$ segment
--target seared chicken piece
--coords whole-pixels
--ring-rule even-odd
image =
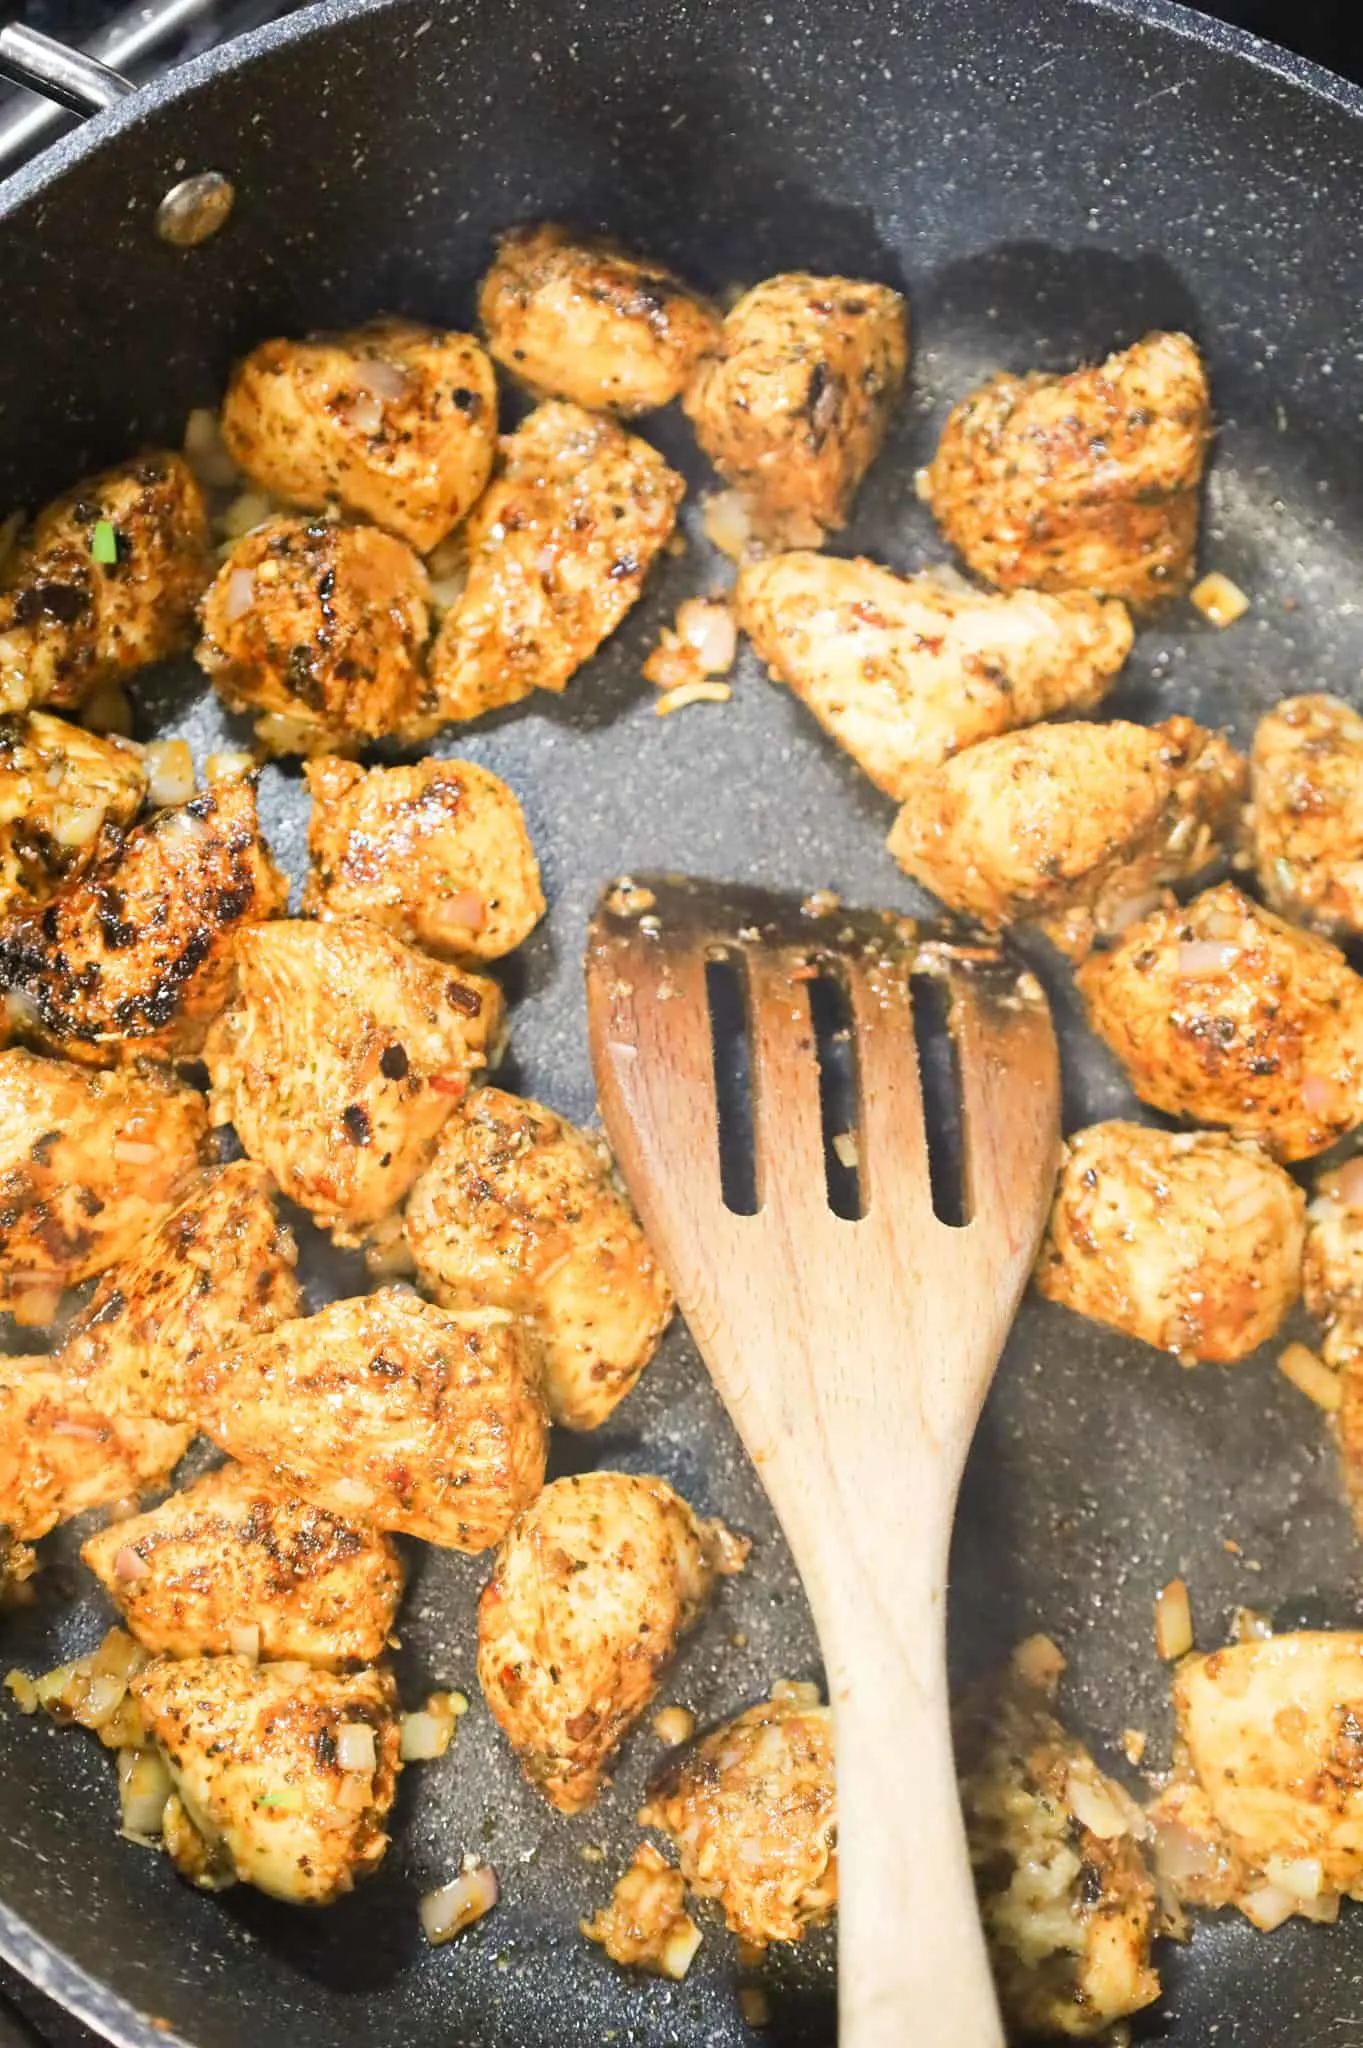
[[[1123,1063],[1137,1095],[1162,1111],[1259,1137],[1282,1159],[1293,1161],[1321,1151],[1363,1119],[1363,983],[1333,944],[1291,928],[1226,884],[1204,892],[1185,907],[1164,907],[1128,929],[1111,952],[1092,955],[1077,973],[1090,1024]]]
[[[1197,543],[1200,485],[1212,432],[1208,383],[1196,346],[1184,335],[1156,332],[1097,366],[1062,375],[996,376],[957,405],[946,423],[935,458],[925,474],[925,494],[943,533],[973,571],[1001,588],[1092,592],[1144,608],[1185,590],[1192,577]]]
[[[338,336],[301,342],[277,339],[259,345],[236,366],[224,402],[220,430],[229,453],[258,487],[313,511],[335,503],[390,530],[423,554],[430,551],[466,514],[487,485],[496,447],[497,405],[494,370],[474,337],[387,318]]]
[[[80,483],[45,508],[6,564],[0,582],[0,706],[8,711],[46,702],[61,708],[79,706],[102,687],[123,682],[131,673],[189,647],[197,601],[212,572],[209,528],[202,492],[179,455],[153,451]]]
[[[1065,1660],[1045,1637],[1020,1644],[1000,1685],[979,1687],[958,1718],[957,1747],[963,1807],[986,1933],[1005,2019],[1025,2037],[1105,2038],[1114,2022],[1153,2003],[1161,1983],[1150,1959],[1152,1937],[1165,1929],[1137,1840],[1142,1828],[1140,1812],[1118,1783],[1106,1777],[1054,1716],[1055,1691]]]
[[[769,1697],[684,1750],[654,1786],[638,1820],[666,1832],[677,1848],[684,1877],[698,1896],[720,1902],[728,1928],[753,1947],[801,1940],[807,1929],[829,1920],[837,1903],[837,1816],[832,1715],[814,1686],[781,1681]]]
[[[49,1357],[0,1356],[0,1522],[14,1539],[34,1542],[62,1521],[163,1485],[194,1434],[190,1427],[166,1424],[150,1418],[118,1416],[92,1403],[81,1386]]]
[[[716,1576],[740,1570],[748,1548],[716,1521],[702,1522],[662,1479],[598,1471],[557,1480],[524,1512],[503,1543],[479,1606],[479,1679],[493,1715],[520,1759],[527,1776],[555,1809],[571,1815],[593,1804],[615,1750],[652,1701],[664,1666],[704,1605]]]
[[[281,1480],[334,1514],[361,1516],[378,1528],[416,1536],[441,1547],[476,1552],[497,1543],[543,1483],[547,1440],[537,1344],[514,1323],[448,1313],[395,1288],[337,1303],[200,1362],[195,1374],[196,1413],[203,1429],[233,1458],[275,1465]]]
[[[495,1049],[501,1016],[500,994],[490,981],[458,974],[422,957],[379,928],[356,920],[327,924],[292,919],[244,930],[235,949],[236,981],[232,1001],[210,1030],[203,1054],[212,1076],[211,1108],[215,1122],[233,1124],[248,1154],[269,1169],[282,1191],[347,1242],[396,1206],[428,1161],[439,1130],[467,1088],[469,1076]]]
[[[559,402],[539,406],[502,444],[499,472],[465,527],[468,581],[442,623],[428,661],[428,696],[414,731],[428,731],[448,720],[466,720],[524,697],[537,688],[559,692],[629,612],[640,593],[647,571],[672,532],[685,481],[649,445],[608,419]]]
[[[544,1344],[546,1401],[553,1421],[581,1431],[600,1426],[633,1386],[655,1350],[673,1309],[670,1287],[612,1170],[603,1142],[576,1128],[542,1105],[484,1086],[459,1107],[446,1124],[433,1160],[413,1190],[406,1210],[406,1233],[422,1284],[438,1301],[458,1310],[498,1305],[532,1321]]]
[[[135,820],[147,788],[148,771],[139,748],[124,740],[102,737],[46,713],[32,712],[25,715],[0,717],[0,915],[40,906],[64,883],[85,870],[96,853],[103,827],[126,828]]]
[[[396,1692],[391,1674],[371,1669],[340,1676],[287,1663],[257,1665],[240,1656],[156,1660],[134,1676],[129,1687],[149,1731],[166,1757],[183,1809],[176,1831],[167,1830],[167,1845],[187,1876],[216,1888],[224,1879],[203,1867],[205,1851],[215,1868],[290,1904],[327,1905],[380,1864],[390,1839],[384,1830],[400,1771]]]
[[[128,1255],[184,1196],[208,1138],[203,1097],[163,1076],[95,1073],[18,1049],[0,1050],[0,1306],[22,1313],[26,1295],[75,1285]]]
[[[0,981],[22,1002],[22,1033],[40,1046],[85,1064],[107,1066],[142,1057],[183,1057],[198,1052],[209,1022],[223,1007],[231,975],[231,939],[246,926],[272,917],[285,906],[288,886],[259,831],[253,779],[224,780],[183,805],[159,813],[127,834],[106,827],[88,872],[65,885],[43,908],[0,922]]]
[[[192,1376],[200,1360],[218,1349],[298,1315],[301,1297],[294,1271],[297,1253],[291,1231],[276,1217],[269,1175],[247,1159],[207,1172],[185,1200],[129,1255],[105,1270],[90,1301],[72,1324],[60,1356],[63,1369],[82,1383],[89,1397],[115,1412],[193,1421]]]
[[[663,267],[639,261],[610,240],[576,233],[558,224],[517,227],[497,238],[497,256],[479,291],[479,316],[492,357],[540,395],[629,415],[664,407],[682,392],[700,358],[718,345],[721,328],[719,311]]]
[[[1308,1212],[1302,1279],[1305,1308],[1324,1330],[1322,1354],[1328,1365],[1339,1368],[1357,1361],[1363,1373],[1363,1171],[1355,1161],[1318,1178]]]
[[[686,1885],[681,1871],[671,1866],[650,1843],[639,1844],[629,1867],[614,1886],[609,1903],[591,1918],[579,1921],[580,1930],[587,1938],[602,1945],[612,1960],[624,1967],[635,1967],[675,1980],[683,1979],[701,1943],[701,1932],[685,1910]]]
[[[1320,694],[1284,699],[1258,723],[1251,753],[1252,802],[1247,821],[1258,881],[1271,906],[1292,920],[1337,936],[1363,932],[1363,716],[1338,698]]]
[[[427,571],[406,543],[374,526],[281,518],[269,521],[238,542],[206,596],[197,660],[231,710],[262,712],[255,731],[272,753],[326,751],[393,733],[415,711],[423,686],[419,665],[430,630]]]
[[[311,866],[303,898],[304,912],[326,919],[360,916],[442,959],[493,960],[510,952],[526,938],[545,911],[538,866],[519,802],[509,787],[490,771],[470,762],[428,759],[411,766],[364,769],[329,756],[309,763],[305,774],[313,802],[308,841]]]
[[[931,573],[904,579],[868,561],[797,551],[750,565],[739,575],[736,598],[738,620],[776,680],[787,683],[883,792],[902,800],[914,786],[914,775],[983,740],[1065,710],[1089,709],[1102,698],[1131,648],[1132,628],[1123,607],[1080,596],[1001,595],[977,592]]]
[[[769,278],[740,297],[723,322],[718,352],[702,362],[683,401],[703,450],[720,474],[739,489],[762,525],[801,519],[825,530],[844,526],[858,485],[878,452],[908,367],[907,309],[900,294],[882,285],[797,272]]]
[[[1090,1126],[1069,1138],[1035,1279],[1042,1295],[1172,1354],[1188,1365],[1201,1361],[1234,1362],[1272,1337],[1299,1293],[1305,1232],[1305,1197],[1290,1177],[1253,1143],[1212,1132],[1170,1133],[1116,1120]]]
[[[906,873],[955,911],[972,916],[991,929],[1021,921],[1037,922],[1061,951],[1078,960],[1086,956],[1098,936],[1111,935],[1153,905],[1162,886],[1196,875],[1236,829],[1245,782],[1245,764],[1223,738],[1180,716],[1152,728],[1120,722],[1047,724],[984,741],[914,779],[888,840],[889,849]]]
[[[299,1659],[319,1665],[374,1662],[383,1652],[401,1596],[405,1572],[393,1540],[362,1523],[347,1521],[300,1498],[265,1471],[228,1463],[139,1517],[118,1522],[88,1539],[80,1555],[102,1583],[135,1638],[151,1652],[188,1657],[239,1651],[244,1637],[263,1659]]]

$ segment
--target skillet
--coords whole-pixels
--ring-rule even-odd
[[[842,542],[908,570],[941,556],[911,481],[951,400],[991,368],[1061,367],[1162,325],[1188,328],[1208,350],[1220,427],[1203,554],[1254,594],[1250,618],[1219,636],[1182,608],[1145,631],[1110,711],[1149,719],[1184,710],[1247,739],[1256,715],[1280,694],[1319,686],[1359,699],[1363,654],[1363,324],[1357,232],[1363,213],[1363,96],[1323,73],[1159,0],[662,0],[650,11],[629,0],[331,0],[141,90],[0,189],[0,503],[28,502],[145,439],[177,439],[190,406],[214,402],[232,356],[266,334],[341,325],[383,308],[466,323],[492,232],[516,219],[559,215],[616,231],[713,290],[794,266],[878,277],[908,289],[916,338],[912,391]],[[325,1915],[289,1912],[243,1890],[211,1902],[116,1836],[108,1761],[87,1740],[0,1713],[0,1954],[123,2048],[391,2048],[739,2047],[730,1942],[714,1928],[682,1987],[625,1977],[576,1934],[638,1838],[631,1820],[658,1746],[639,1730],[600,1809],[572,1823],[546,1815],[524,1788],[475,1696],[472,1616],[483,1563],[425,1552],[404,1617],[398,1675],[409,1700],[437,1681],[475,1697],[449,1760],[405,1776],[393,1852],[377,1880]],[[951,1630],[957,1675],[980,1671],[1036,1626],[1055,1632],[1070,1658],[1065,1710],[1111,1769],[1123,1726],[1150,1729],[1152,1760],[1167,1752],[1166,1680],[1152,1653],[1151,1596],[1176,1571],[1190,1578],[1200,1643],[1221,1642],[1236,1603],[1268,1609],[1283,1626],[1363,1621],[1363,1560],[1315,1414],[1263,1358],[1195,1373],[1034,1300],[1021,1314],[968,1470],[955,1546]],[[579,963],[586,912],[608,874],[650,864],[921,908],[881,848],[890,808],[746,660],[731,704],[658,720],[638,666],[659,625],[713,567],[700,546],[663,564],[636,614],[569,692],[441,738],[518,789],[543,863],[551,916],[510,967],[514,1086],[581,1118],[592,1112]],[[652,1469],[756,1539],[756,1559],[683,1650],[665,1693],[710,1720],[817,1666],[815,1638],[761,1494],[680,1327],[631,1399],[596,1437],[559,1439],[552,1469]],[[1347,1912],[1333,1931],[1294,1922],[1267,1940],[1230,1915],[1164,1958],[1165,1998],[1134,2031],[1185,2048],[1341,2047],[1355,2026],[1363,1915]],[[74,1540],[57,1540],[44,1604],[4,1624],[3,1662],[41,1668],[92,1646],[110,1618],[78,1586]],[[769,1966],[773,2045],[833,2041],[832,1941],[824,1934]],[[1131,1108],[1120,1074],[1079,1027],[1064,972],[1036,949],[1063,1034],[1068,1127]],[[417,1894],[453,1873],[467,1848],[497,1865],[505,1903],[450,1948],[427,1952],[416,1924]],[[141,687],[139,737],[184,735],[200,754],[236,734],[184,664]],[[151,231],[157,201],[184,174],[212,169],[238,189],[230,224],[195,251],[170,250]],[[296,772],[271,767],[262,784],[263,822],[283,863],[300,874],[306,808]],[[363,1285],[358,1269],[300,1227],[312,1302]],[[681,421],[663,415],[646,428],[698,484],[703,478]]]

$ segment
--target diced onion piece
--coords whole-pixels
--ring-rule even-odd
[[[732,695],[731,686],[720,681],[695,681],[681,685],[662,694],[655,703],[655,711],[661,718],[699,702],[727,703]]]
[[[1349,1160],[1339,1170],[1336,1182],[1337,1197],[1347,1208],[1363,1207],[1363,1155]]]
[[[330,1490],[347,1508],[368,1509],[374,1507],[377,1497],[372,1487],[360,1480],[350,1476],[343,1476],[331,1482]]]
[[[1183,1578],[1175,1578],[1162,1588],[1155,1601],[1155,1632],[1157,1653],[1164,1661],[1175,1661],[1188,1653],[1193,1648],[1193,1631],[1188,1588]]]
[[[5,1675],[4,1684],[13,1696],[21,1712],[26,1715],[34,1714],[41,1703],[39,1691],[31,1678],[21,1670],[14,1668]]]
[[[382,400],[397,401],[406,396],[408,389],[408,375],[401,367],[379,357],[363,357],[356,359],[352,376],[356,386]]]
[[[499,1901],[499,1885],[495,1871],[489,1865],[476,1865],[465,1870],[449,1884],[422,1897],[419,1908],[422,1928],[429,1942],[436,1945],[446,1942],[463,1929],[482,1917]]]
[[[1245,1916],[1259,1931],[1267,1933],[1281,1925],[1297,1911],[1300,1902],[1289,1892],[1277,1886],[1266,1883],[1245,1894],[1237,1903]]]
[[[117,1760],[122,1831],[136,1840],[160,1835],[165,1805],[173,1790],[173,1780],[159,1751],[137,1748],[119,1749]]]
[[[671,1706],[660,1710],[653,1720],[653,1729],[659,1740],[669,1747],[675,1747],[689,1741],[695,1730],[695,1716],[688,1710],[679,1706]]]
[[[145,1141],[127,1138],[116,1138],[112,1142],[110,1150],[114,1159],[123,1164],[134,1166],[146,1166],[155,1163],[159,1154],[156,1145]]]
[[[1272,1640],[1274,1632],[1270,1617],[1261,1611],[1240,1604],[1233,1610],[1230,1632],[1235,1642]]]
[[[1286,1347],[1278,1358],[1279,1369],[1290,1382],[1322,1409],[1331,1412],[1338,1411],[1342,1405],[1343,1390],[1340,1376],[1325,1365],[1316,1353],[1300,1342],[1294,1342]]]
[[[253,756],[242,750],[214,752],[207,757],[204,766],[205,780],[211,786],[221,783],[242,780],[253,772],[256,764]]]
[[[259,1659],[261,1644],[260,1628],[257,1623],[235,1625],[228,1630],[228,1642],[230,1653],[254,1663]]]
[[[857,1140],[853,1132],[839,1132],[832,1138],[832,1149],[839,1162],[845,1170],[855,1171],[859,1164],[859,1156]]]
[[[701,1930],[688,1914],[682,1914],[669,1931],[658,1953],[658,1967],[661,1975],[673,1981],[683,1981],[702,1942]]]
[[[189,744],[181,739],[150,743],[143,752],[149,776],[148,799],[154,808],[163,808],[178,806],[187,802],[194,796],[196,787],[193,759]]]
[[[345,408],[345,417],[348,424],[366,436],[376,435],[382,430],[384,423],[384,407],[382,399],[369,390],[360,390]]]
[[[403,1762],[421,1762],[437,1760],[448,1750],[455,1726],[455,1716],[450,1712],[440,1715],[427,1709],[403,1715],[400,1724],[400,1754]]]
[[[1250,608],[1250,599],[1242,589],[1222,573],[1212,572],[1202,578],[1191,591],[1189,599],[1210,623],[1219,628],[1229,627]]]
[[[741,1986],[737,1995],[742,2019],[747,2026],[754,2029],[762,2029],[770,2023],[771,2015],[770,2001],[764,1988],[758,1985]]]
[[[224,615],[228,623],[234,623],[250,610],[255,600],[256,582],[254,569],[249,567],[237,567],[229,573],[224,610]]]
[[[134,1584],[150,1576],[151,1568],[144,1557],[132,1545],[125,1545],[116,1554],[113,1565],[113,1577],[122,1584]]]
[[[190,412],[186,425],[183,447],[186,460],[199,483],[213,489],[230,489],[239,481],[239,471],[222,438],[218,415],[209,408],[196,408]]]
[[[1083,1827],[1101,1840],[1115,1839],[1129,1832],[1129,1819],[1114,1792],[1094,1766],[1087,1763],[1075,1763],[1070,1766],[1066,1781],[1066,1796],[1071,1809]]]
[[[339,1725],[336,1738],[337,1759],[341,1769],[346,1772],[373,1774],[377,1767],[377,1753],[373,1729],[366,1722],[346,1722]]]
[[[451,1690],[447,1696],[450,1704],[450,1709],[457,1721],[470,1711],[470,1700],[461,1690]]]
[[[103,822],[103,812],[98,806],[84,805],[56,804],[52,809],[49,828],[52,838],[58,845],[68,848],[77,848],[90,844],[98,834]]]
[[[315,722],[293,715],[281,713],[266,713],[256,721],[254,730],[263,747],[272,755],[302,754],[307,755],[324,745],[327,736]]]
[[[1265,1861],[1264,1874],[1269,1883],[1291,1894],[1294,1899],[1308,1903],[1313,1902],[1323,1890],[1323,1877],[1321,1861],[1316,1857],[1291,1858],[1280,1856],[1269,1856]]]
[[[60,1302],[62,1288],[55,1281],[11,1287],[10,1313],[16,1325],[26,1328],[48,1328],[55,1319]],[[102,1441],[103,1431],[95,1431],[94,1436]]]
[[[85,705],[82,715],[85,727],[98,734],[131,737],[133,730],[132,708],[126,693],[116,685],[108,685],[94,694]]]
[[[737,629],[733,613],[728,604],[720,601],[693,598],[683,602],[676,612],[675,629],[680,639],[695,651],[704,675],[722,675],[732,668],[737,652]]]
[[[1177,1889],[1191,1881],[1205,1879],[1214,1875],[1218,1866],[1218,1855],[1215,1845],[1177,1822],[1163,1821],[1156,1824],[1153,1841],[1155,1863],[1161,1877]]]
[[[711,496],[702,503],[701,520],[704,533],[714,547],[734,561],[742,560],[752,538],[752,521],[747,507],[739,493],[731,490]]]
[[[1177,973],[1183,978],[1200,978],[1220,974],[1232,970],[1239,958],[1241,948],[1214,940],[1183,941],[1178,947],[1177,960]]]
[[[432,920],[438,927],[455,931],[481,932],[487,924],[487,906],[482,896],[473,890],[464,890],[448,896],[433,907]]]
[[[274,501],[267,495],[258,491],[248,490],[240,494],[227,508],[220,522],[221,529],[227,538],[234,541],[242,538],[248,533],[268,520],[274,511]]]
[[[91,1674],[86,1690],[86,1696],[79,1716],[84,1725],[97,1729],[121,1707],[127,1693],[126,1678],[109,1673]]]
[[[1336,1083],[1329,1077],[1316,1074],[1308,1074],[1303,1077],[1300,1091],[1302,1105],[1310,1115],[1321,1117],[1329,1117],[1337,1113],[1341,1106],[1341,1092]]]
[[[1134,1767],[1139,1766],[1145,1755],[1148,1744],[1148,1736],[1145,1731],[1128,1727],[1121,1731],[1121,1747],[1128,1762]]]

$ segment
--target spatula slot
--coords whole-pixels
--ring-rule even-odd
[[[961,1077],[956,1045],[950,1027],[950,995],[945,981],[931,974],[917,974],[910,981],[914,1035],[918,1059],[933,1211],[940,1223],[960,1228],[970,1221],[967,1202]]]
[[[854,1221],[865,1213],[859,1161],[859,1083],[851,1007],[845,988],[836,976],[824,969],[806,983],[819,1070],[819,1090],[825,1176],[829,1206],[837,1216]]]
[[[746,993],[742,974],[731,957],[715,953],[706,962],[706,990],[710,1020],[722,1194],[727,1210],[740,1215],[755,1215],[759,1207],[756,1172],[751,1061]]]

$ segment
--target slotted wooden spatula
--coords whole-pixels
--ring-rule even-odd
[[[969,1870],[953,1767],[945,1666],[945,1581],[954,1502],[970,1439],[1035,1252],[1051,1192],[1058,1147],[1059,1066],[1049,1013],[1036,980],[988,946],[957,944],[896,919],[803,906],[754,891],[649,875],[608,889],[592,924],[587,961],[590,1036],[601,1109],[618,1161],[711,1374],[767,1489],[803,1580],[821,1641],[835,1721],[839,1816],[839,2037],[843,2048],[983,2048],[1002,2039]],[[962,1101],[965,1227],[948,1227],[935,1216],[909,983],[926,975],[945,991]],[[732,962],[744,989],[751,1065],[757,1213],[735,1213],[725,1204],[707,970],[717,960]],[[824,975],[845,991],[858,1074],[855,1157],[863,1214],[851,1221],[830,1209],[810,980]]]

